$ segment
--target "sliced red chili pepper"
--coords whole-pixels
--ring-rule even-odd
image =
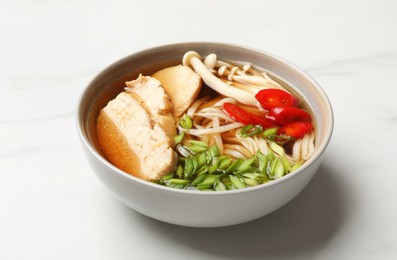
[[[268,110],[269,110],[276,107],[294,107],[298,106],[299,102],[299,99],[285,91],[278,89],[266,89],[259,91],[255,96],[256,98],[262,106],[264,108]]]
[[[277,126],[277,125],[269,121],[266,117],[262,117],[258,115],[254,114],[251,114],[251,116],[254,120],[256,125],[260,125],[264,128],[263,129],[271,128]]]
[[[242,123],[246,125],[251,124],[255,125],[256,123],[252,116],[252,114],[246,111],[240,107],[232,103],[229,103],[227,102],[223,104],[223,107],[227,114],[232,118],[237,121]]]
[[[294,122],[309,122],[311,121],[311,117],[309,113],[304,110],[298,108],[292,107],[277,107],[269,110],[268,116],[267,116],[269,120],[273,120],[276,123],[282,125]]]
[[[283,126],[278,130],[278,134],[281,135],[283,135],[290,136],[294,138],[299,139],[303,137],[307,134],[311,132],[313,129],[313,125],[309,122],[292,122],[294,123],[290,123]]]

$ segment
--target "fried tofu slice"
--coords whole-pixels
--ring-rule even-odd
[[[126,82],[126,90],[133,95],[133,96],[148,113],[151,119],[160,125],[165,130],[167,135],[173,140],[173,138],[176,134],[176,125],[175,120],[172,114],[173,110],[173,107],[169,98],[161,84],[158,80],[149,76],[144,76],[140,75],[136,80]]]
[[[116,98],[108,103],[100,112],[97,121],[97,134],[99,143],[106,158],[117,167],[126,172],[143,179],[152,181],[157,180],[171,171],[175,170],[177,163],[177,156],[175,152],[172,148],[175,129],[175,122],[172,116],[172,107],[167,96],[157,80],[144,77],[139,77],[135,83],[131,83],[128,90],[119,94]]]
[[[173,106],[173,114],[175,118],[181,117],[186,110],[190,107],[197,97],[201,89],[202,85],[202,80],[200,76],[187,66],[177,65],[178,66],[168,67],[157,72],[151,76],[155,78],[160,81],[170,99]]]

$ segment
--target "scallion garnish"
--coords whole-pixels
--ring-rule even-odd
[[[174,137],[174,145],[176,145],[182,142],[185,135],[185,131],[182,131],[181,133],[175,136]]]
[[[250,124],[245,126],[240,129],[239,135],[244,138],[254,136],[259,134],[262,133],[263,129],[261,125],[254,125]]]
[[[241,158],[235,159],[227,155],[221,155],[217,147],[213,146],[209,147],[201,141],[191,140],[186,148],[195,153],[185,157],[179,157],[178,164],[176,170],[164,176],[157,183],[174,188],[185,189],[195,189],[203,191],[220,191],[238,189],[260,185],[281,177],[297,169],[301,164],[301,162],[293,165],[289,162],[282,147],[275,143],[269,145],[269,152],[265,155],[259,151],[252,157],[245,159]]]
[[[179,123],[181,127],[188,130],[192,128],[193,124],[191,118],[186,114],[185,114],[180,118]]]

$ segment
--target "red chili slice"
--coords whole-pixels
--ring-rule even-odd
[[[298,106],[299,102],[299,99],[285,91],[278,89],[266,89],[259,91],[255,96],[256,98],[265,109],[269,110],[276,107],[294,107]]]
[[[252,114],[248,112],[236,105],[232,103],[227,103],[229,102],[225,103],[224,102],[223,107],[224,109],[230,117],[237,121],[242,123],[246,125],[250,124],[254,124],[255,125],[256,123],[252,116],[251,117]]]
[[[311,117],[309,113],[304,110],[298,108],[292,107],[277,107],[271,109],[268,114],[268,119],[273,120],[278,124],[282,125],[294,122],[309,122],[311,121]]]
[[[260,115],[251,114],[251,116],[254,120],[256,125],[260,125],[264,128],[263,129],[271,128],[276,126],[277,125],[273,123],[268,120],[267,118],[259,116]]]
[[[307,134],[311,132],[313,129],[313,125],[309,122],[292,122],[294,123],[290,123],[283,126],[278,130],[278,134],[281,135],[285,135],[290,136],[294,138],[299,139],[303,137]]]

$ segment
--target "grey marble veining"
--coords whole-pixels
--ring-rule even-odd
[[[396,68],[397,52],[394,50],[386,52],[367,55],[369,56],[354,57],[346,59],[341,59],[337,60],[324,64],[306,68],[309,72],[321,75],[347,75],[360,72],[359,69],[361,67],[372,67],[376,69],[384,69],[388,70],[391,69]]]

